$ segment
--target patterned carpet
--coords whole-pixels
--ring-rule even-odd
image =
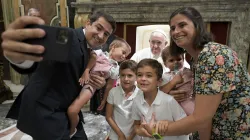
[[[106,121],[104,117],[100,115],[96,115],[88,113],[83,113],[85,122],[84,127],[89,140],[103,140],[106,138],[109,128],[109,126]],[[22,132],[16,128],[16,124],[13,125],[3,130],[0,130],[0,140],[33,140],[32,137]]]
[[[0,104],[0,140],[32,140],[32,137],[20,131],[16,128],[16,120],[9,119],[5,118],[5,117],[11,106],[14,101],[15,100],[9,100]],[[85,122],[84,127],[89,140],[104,140],[107,135],[107,131],[110,129],[108,124],[106,121],[105,117],[104,117],[100,115],[96,115],[89,113],[88,114],[89,108],[87,104],[82,110]],[[16,97],[23,87],[22,85],[17,85],[13,84],[9,81],[4,81],[10,88],[13,93],[14,93],[14,97]]]
[[[32,137],[22,132],[16,128],[16,125],[13,125],[5,129],[0,131],[0,140],[33,140]]]

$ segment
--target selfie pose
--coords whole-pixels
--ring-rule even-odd
[[[94,74],[102,76],[106,79],[108,79],[108,80],[105,92],[105,93],[107,97],[108,93],[113,86],[115,80],[119,78],[119,66],[117,62],[121,62],[124,61],[131,51],[131,49],[128,43],[124,40],[120,38],[116,38],[110,45],[109,50],[110,48],[109,55],[106,51],[106,53],[101,50],[93,50],[91,53],[90,59],[86,68],[84,72],[79,80],[80,83],[83,87],[78,98],[76,98],[74,102],[69,107],[67,112],[70,120],[70,134],[73,135],[76,131],[76,127],[79,121],[79,117],[78,114],[83,106],[88,102],[95,92],[96,88],[92,86],[92,85],[88,83],[90,79],[91,75],[89,74]]]
[[[245,68],[239,60],[237,54],[228,46],[213,42],[207,31],[201,15],[197,10],[191,7],[185,7],[179,9],[171,14],[169,24],[170,22],[171,45],[172,53],[186,50],[193,57],[192,66],[192,70],[194,74],[194,83],[195,105],[193,114],[174,122],[164,121],[158,121],[156,126],[159,134],[166,136],[180,135],[187,134],[198,131],[199,133],[208,134],[198,138],[195,134],[194,139],[208,140],[213,139],[223,140],[228,139],[249,139],[250,135],[250,110],[249,106],[250,92],[250,77]],[[147,130],[150,132],[153,130]]]
[[[30,24],[44,24],[43,20],[37,17],[25,16],[16,19],[2,35],[3,42],[2,45],[4,56],[12,63],[12,67],[17,71],[21,73],[33,73],[27,85],[18,96],[7,115],[8,118],[17,119],[17,128],[30,135],[37,140],[70,140],[70,128],[67,114],[67,110],[70,105],[80,93],[81,87],[78,82],[78,81],[86,67],[90,56],[88,49],[88,47],[94,48],[105,43],[108,38],[116,29],[116,22],[111,16],[101,11],[97,11],[90,15],[84,29],[83,28],[75,29],[72,43],[70,47],[69,57],[67,62],[61,62],[49,60],[43,61],[43,56],[31,55],[31,54],[42,54],[45,50],[44,46],[27,44],[21,41],[23,40],[35,38],[41,38],[45,36],[45,31],[40,29],[31,29],[23,28]],[[83,119],[82,113],[79,111],[79,118],[80,120],[77,126],[77,131],[71,139],[74,140],[88,140],[82,125]],[[89,84],[98,89],[105,85],[105,78],[92,74]],[[54,47],[52,46],[45,46],[48,47]]]

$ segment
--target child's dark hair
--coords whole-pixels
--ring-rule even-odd
[[[131,48],[129,44],[123,39],[119,37],[116,37],[112,42],[109,47],[109,50],[113,47],[121,46],[123,42],[125,44],[129,50],[129,55],[131,52]]]
[[[113,30],[112,32],[113,34],[116,30],[116,22],[112,16],[105,12],[100,10],[97,10],[92,13],[88,15],[88,19],[89,19],[91,24],[97,20],[101,17],[102,17],[111,25]]]
[[[183,51],[179,51],[175,53],[171,53],[171,51],[170,47],[165,47],[162,51],[161,55],[162,57],[163,62],[165,63],[169,56],[175,56],[173,57],[181,55],[184,60],[184,52]]]
[[[161,77],[162,79],[163,70],[163,66],[162,68],[161,62],[160,64],[157,60],[151,59],[144,59],[140,61],[137,66],[137,72],[138,70],[138,69],[144,67],[144,66],[148,66],[155,70],[157,77],[158,81]]]
[[[120,69],[119,70],[120,72],[125,69],[130,69],[131,70],[135,73],[136,73],[137,65],[137,63],[133,60],[127,60],[123,61],[120,65]]]

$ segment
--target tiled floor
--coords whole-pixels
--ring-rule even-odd
[[[8,111],[12,103],[7,103],[9,104],[0,104],[0,130],[2,130],[14,124],[16,124],[16,121],[14,120],[5,118],[7,113],[8,113]]]
[[[1,130],[10,126],[14,124],[15,124],[16,121],[14,121],[10,119],[6,119],[5,117],[10,107],[14,101],[14,100],[18,95],[23,88],[25,86],[21,85],[18,85],[14,84],[10,81],[8,80],[4,80],[4,81],[10,88],[13,93],[14,97],[14,99],[12,100],[8,100],[4,101],[1,105],[0,103],[0,130]],[[83,112],[88,112],[89,110],[89,103],[85,105],[82,109]]]
[[[8,80],[4,80],[4,81],[10,88],[13,93],[14,99],[17,97],[20,92],[24,87],[24,85],[18,85],[14,84],[10,81]],[[89,101],[82,109],[84,112],[89,111]],[[7,100],[2,103],[3,104],[7,104],[12,103],[15,101],[13,100]]]
[[[8,119],[5,118],[6,115],[14,100],[7,100],[0,104],[0,140],[33,140],[30,136],[23,133],[15,127],[16,123],[16,120]],[[106,121],[104,116],[99,115],[95,115],[88,113],[89,109],[89,103],[82,108],[82,110],[85,122],[84,127],[89,140],[105,139],[105,138],[107,134],[107,130],[109,130],[109,126]],[[17,85],[13,84],[9,81],[4,81],[10,88],[14,94],[14,98],[18,95],[23,88],[25,86],[21,85]]]
[[[88,113],[83,113],[84,118],[85,122],[84,127],[86,134],[87,135],[89,140],[105,140],[106,137],[110,128],[104,117],[100,115],[95,115]],[[34,140],[30,136],[24,133],[17,129],[15,124],[14,124],[10,126],[9,127],[2,130],[0,130],[0,140]]]
[[[0,103],[0,130],[2,130],[11,126],[17,123],[16,122],[15,120],[5,118],[6,114],[8,113],[9,109],[14,101],[14,99],[12,100],[8,100],[4,101],[1,105]],[[4,80],[4,81],[10,88],[13,93],[14,97],[15,98],[20,92],[23,88],[25,86],[21,85],[16,85],[7,80]]]

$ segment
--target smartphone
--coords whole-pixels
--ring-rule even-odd
[[[44,53],[40,55],[36,54],[31,54],[34,55],[43,56],[43,60],[52,60],[62,62],[67,62],[69,58],[69,54],[73,39],[74,36],[73,29],[64,27],[56,27],[44,25],[29,25],[25,28],[39,28],[43,29],[46,33],[46,35],[42,38],[28,39],[24,41],[24,42],[35,45],[41,45],[45,47],[45,49]]]

